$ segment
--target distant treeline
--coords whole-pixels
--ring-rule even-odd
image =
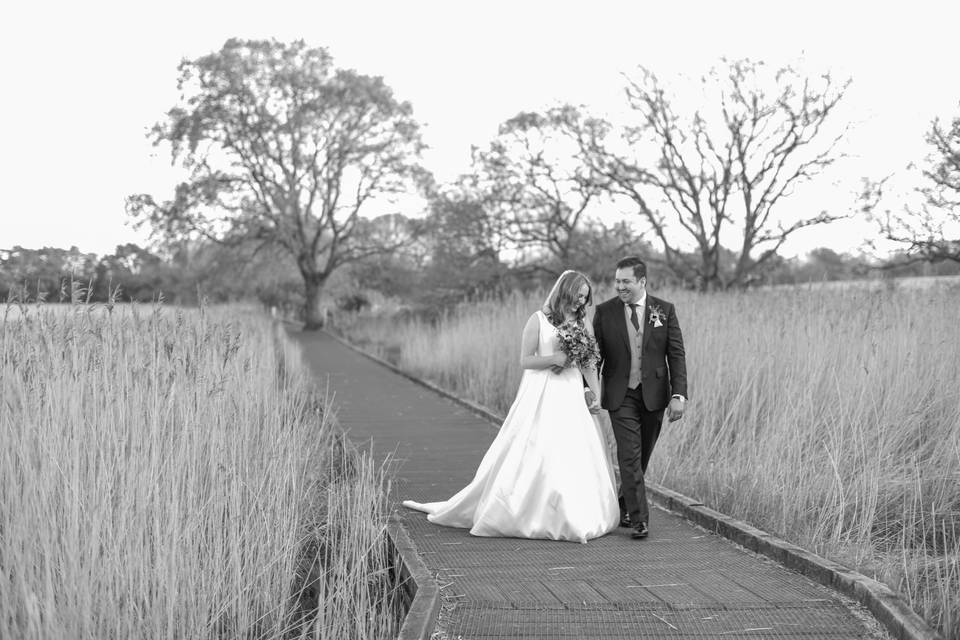
[[[249,255],[212,245],[192,244],[162,255],[133,244],[118,245],[113,254],[102,256],[80,251],[77,247],[30,249],[19,247],[0,249],[0,298],[6,301],[29,302],[65,302],[76,299],[93,302],[148,302],[160,300],[173,304],[194,305],[202,298],[210,302],[259,299],[266,304],[277,304],[290,295],[285,290],[284,278],[275,278],[276,269],[271,269],[269,261],[251,260]],[[288,280],[299,289],[299,282],[294,271]]]
[[[283,254],[229,248],[213,244],[193,243],[163,255],[132,244],[118,246],[113,254],[102,256],[81,252],[77,247],[30,249],[19,247],[0,251],[0,300],[27,302],[65,302],[76,299],[98,302],[149,302],[161,299],[170,304],[194,305],[202,298],[211,303],[250,299],[294,313],[304,303],[303,284],[296,269]],[[376,256],[340,271],[327,290],[330,304],[349,311],[364,307],[371,292],[416,303],[442,307],[476,295],[540,285],[563,266],[534,261],[516,265],[500,263],[439,270],[398,252],[392,256]],[[835,252],[828,248],[818,248],[802,258],[780,259],[756,285],[767,285],[879,278],[960,275],[960,263],[952,261],[906,263],[895,256],[884,264],[863,256]],[[665,268],[657,268],[661,257],[650,247],[636,247],[650,262],[652,285],[696,288],[695,281],[681,279]],[[571,266],[583,268],[598,281],[603,281],[617,255],[598,255],[588,264]]]

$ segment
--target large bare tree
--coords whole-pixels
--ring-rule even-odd
[[[863,195],[864,209],[879,224],[882,235],[888,240],[897,243],[903,250],[903,257],[892,262],[890,266],[924,261],[937,262],[945,260],[960,262],[960,115],[947,127],[938,118],[931,123],[925,139],[931,148],[926,164],[921,170],[924,182],[915,191],[920,200],[917,206],[905,205],[900,211],[878,210],[883,197],[886,180],[877,182],[867,181]]]
[[[626,97],[635,122],[624,127],[616,137],[612,125],[597,119],[585,123],[576,134],[597,178],[611,192],[632,202],[662,247],[667,264],[680,276],[692,275],[700,289],[719,289],[750,284],[791,235],[803,228],[827,223],[846,215],[827,211],[786,213],[783,203],[799,185],[808,182],[843,155],[836,149],[848,127],[831,130],[836,109],[850,81],[836,86],[829,74],[814,78],[804,77],[789,66],[770,73],[760,62],[726,60],[700,80],[705,102],[684,119],[675,108],[675,100],[653,72],[641,67],[637,78],[627,78]]]
[[[173,159],[189,170],[189,180],[179,185],[171,201],[159,203],[147,194],[128,197],[128,212],[165,238],[174,239],[196,234],[218,242],[255,242],[282,247],[295,263],[304,281],[306,328],[314,329],[322,325],[321,289],[334,270],[344,264],[396,248],[409,234],[370,233],[383,227],[366,223],[363,216],[376,200],[382,207],[392,194],[407,190],[423,174],[416,163],[423,146],[410,104],[398,101],[382,79],[336,68],[326,49],[308,47],[304,42],[250,41],[231,39],[218,52],[181,63],[179,70],[180,101],[151,132],[156,143],[170,142]]]

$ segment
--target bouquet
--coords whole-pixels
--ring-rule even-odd
[[[568,366],[587,367],[595,366],[599,359],[599,351],[595,338],[586,331],[582,323],[575,321],[566,321],[557,328],[557,332],[560,351],[566,355]]]

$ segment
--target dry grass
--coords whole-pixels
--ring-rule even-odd
[[[398,619],[386,542],[385,477],[369,458],[353,451],[329,422],[296,350],[280,329],[248,309],[233,307],[189,312],[175,309],[74,305],[65,309],[41,306],[8,308],[0,329],[0,638],[345,638],[394,638]]]
[[[901,591],[915,609],[952,638],[960,638],[960,400],[960,289],[819,291],[782,289],[731,295],[701,295],[670,291],[663,296],[677,303],[688,354],[691,400],[686,418],[665,428],[649,473],[659,482],[697,497],[713,507],[880,578]],[[471,304],[433,324],[362,318],[343,330],[349,338],[397,361],[400,365],[505,414],[519,381],[519,336],[523,323],[544,297],[537,295]]]

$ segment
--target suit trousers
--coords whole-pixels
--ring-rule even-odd
[[[660,433],[664,410],[648,411],[642,399],[641,386],[636,389],[627,389],[625,397],[619,408],[609,412],[611,423],[617,446],[617,458],[620,469],[622,508],[629,516],[632,523],[649,522],[649,508],[646,492],[644,475],[651,455]]]

